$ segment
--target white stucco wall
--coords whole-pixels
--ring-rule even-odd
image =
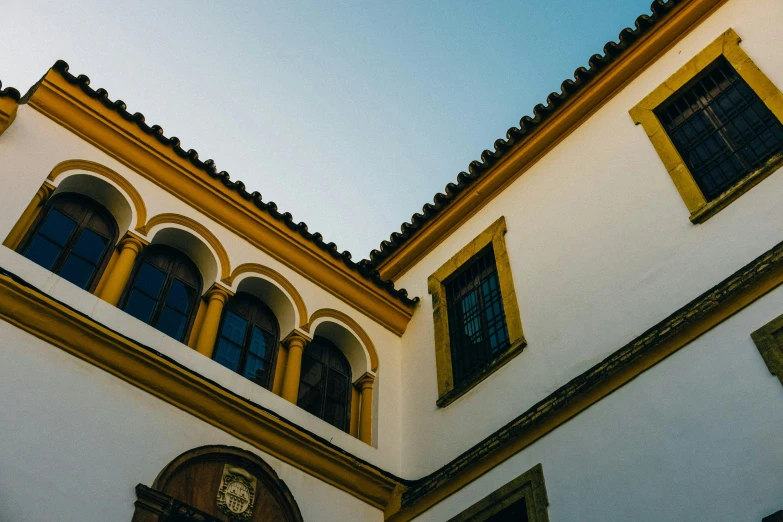
[[[0,321],[0,445],[0,522],[37,522],[130,521],[133,515],[136,483],[151,485],[158,473],[171,461],[185,451],[205,445],[219,444],[239,447],[256,453],[270,465],[290,489],[306,521],[383,521],[382,513],[352,496],[251,447],[226,433],[5,322]]]
[[[356,440],[1,246],[0,265],[47,293],[113,329],[151,347],[367,461],[411,480],[439,468],[617,349],[783,239],[783,173],[777,172],[702,225],[692,225],[680,196],[641,127],[634,126],[627,111],[730,26],[743,38],[742,47],[777,86],[783,86],[782,35],[783,4],[779,0],[731,0],[634,80],[535,165],[428,254],[397,282],[422,300],[402,340],[366,316],[30,108],[22,105],[16,121],[0,138],[0,182],[14,191],[0,204],[0,238],[4,238],[53,167],[66,159],[87,159],[116,170],[136,188],[146,203],[148,218],[163,213],[177,213],[203,223],[227,249],[232,268],[251,261],[273,268],[297,287],[311,314],[322,307],[340,310],[359,322],[373,341],[380,359],[375,398],[375,448]],[[771,443],[783,426],[783,388],[769,375],[748,334],[783,311],[783,296],[780,289],[690,345],[420,517],[428,521],[446,520],[541,461],[544,466],[552,520],[757,520],[783,506],[778,505],[783,453]],[[91,508],[82,519],[130,519],[135,483],[150,484],[160,469],[183,451],[205,444],[244,445],[228,435],[0,321],[0,414],[11,421],[0,424],[0,520],[62,520]],[[507,219],[506,241],[528,346],[519,356],[445,409],[438,409],[431,305],[426,278],[501,215]],[[289,485],[307,520],[382,520],[381,512],[271,457],[263,456]],[[40,491],[51,491],[49,500],[32,512],[26,507]]]
[[[541,462],[549,501],[549,520],[591,522],[618,521],[652,522],[665,521],[755,522],[783,508],[783,449],[780,443],[783,426],[783,387],[775,376],[770,374],[749,334],[783,313],[783,288],[777,289],[608,396],[417,518],[416,522],[441,522],[451,518]]]
[[[627,86],[518,179],[435,248],[397,281],[399,285],[424,298],[402,340],[403,434],[403,477],[418,477],[435,470],[634,338],[783,239],[782,173],[778,171],[702,225],[691,225],[686,207],[641,126],[634,125],[627,111],[731,26],[743,39],[741,46],[776,85],[783,88],[783,33],[779,22],[783,17],[783,4],[778,0],[730,0]],[[431,299],[427,292],[427,277],[503,214],[509,227],[506,239],[523,326],[528,345],[520,355],[447,408],[438,409]]]
[[[148,219],[163,213],[173,213],[191,218],[205,226],[221,243],[227,252],[232,270],[243,263],[256,263],[273,269],[289,281],[301,295],[310,315],[324,307],[346,313],[363,328],[374,344],[380,363],[374,390],[374,445],[369,446],[231,372],[129,316],[58,278],[51,278],[30,263],[2,247],[0,266],[18,274],[30,272],[30,283],[55,294],[70,305],[102,322],[111,328],[171,355],[200,372],[212,375],[226,386],[358,456],[393,473],[400,472],[400,366],[399,337],[319,286],[195,210],[182,201],[29,107],[19,106],[18,115],[12,126],[0,137],[0,183],[13,189],[2,200],[0,207],[0,238],[5,238],[52,169],[62,161],[77,159],[93,161],[120,173],[138,192],[146,205]],[[352,378],[357,379],[366,368],[366,364],[357,368]],[[161,226],[149,230],[149,238],[154,240]],[[57,185],[65,178],[64,174],[55,180]],[[205,291],[208,284],[209,274],[205,274]],[[289,331],[281,331],[281,338],[286,336]]]

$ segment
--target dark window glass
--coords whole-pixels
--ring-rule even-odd
[[[522,498],[486,519],[486,522],[527,522],[528,520],[525,498]]]
[[[783,126],[758,96],[736,72],[726,59],[721,57],[655,112],[689,169],[708,202],[712,200],[762,166],[772,157],[783,152]]]
[[[122,308],[131,315],[182,342],[186,339],[195,313],[202,286],[202,279],[196,266],[186,255],[168,246],[156,245],[147,248],[138,261],[122,304]]]
[[[322,337],[316,336],[308,345],[305,350],[303,356],[299,391],[297,404],[302,408],[345,432],[349,431],[351,394],[351,371],[347,360],[341,351],[330,341]]]
[[[484,369],[486,365],[503,353],[510,345],[496,265],[492,245],[489,244],[445,281],[454,385],[459,386]]]
[[[108,211],[96,202],[86,197],[73,194],[63,194],[52,198],[22,244],[20,251],[27,258],[78,286],[84,289],[92,289],[97,282],[98,276],[108,260],[111,250],[117,239],[117,225]]]
[[[279,341],[279,328],[277,320],[271,310],[259,299],[248,293],[240,292],[227,301],[213,357],[219,363],[260,385],[268,389],[271,388]]]

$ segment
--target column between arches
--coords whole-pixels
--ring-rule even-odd
[[[228,299],[234,294],[217,284],[214,284],[206,294],[206,312],[201,323],[195,347],[196,351],[209,358],[213,358],[212,357],[224,306]]]
[[[55,186],[48,182],[44,182],[24,211],[22,215],[11,230],[3,243],[3,245],[13,250],[17,248],[25,234],[33,223],[56,188]]]
[[[148,242],[132,233],[128,232],[118,243],[117,248],[118,256],[103,276],[104,281],[99,285],[100,291],[98,297],[110,304],[116,306],[127,284],[139,253],[148,245]]]

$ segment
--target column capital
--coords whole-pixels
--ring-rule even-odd
[[[131,249],[136,254],[140,253],[143,248],[147,246],[149,242],[135,235],[130,232],[127,232],[118,243],[119,250]]]
[[[364,390],[372,388],[375,379],[375,375],[369,372],[366,372],[355,381],[354,385],[364,391]]]
[[[224,305],[228,300],[228,299],[234,295],[233,293],[222,286],[216,283],[214,283],[206,293],[206,298],[208,302],[215,300],[220,300]]]
[[[290,349],[293,346],[297,346],[303,349],[312,339],[301,332],[301,331],[295,329],[283,340],[283,344]]]
[[[46,201],[52,194],[56,189],[54,185],[47,181],[45,181],[39,189],[36,195],[42,201]]]

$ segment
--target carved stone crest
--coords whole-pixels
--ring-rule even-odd
[[[217,496],[217,504],[219,509],[233,520],[242,521],[250,520],[252,516],[254,502],[256,494],[257,479],[249,473],[243,469],[226,464],[224,467],[223,474]]]

